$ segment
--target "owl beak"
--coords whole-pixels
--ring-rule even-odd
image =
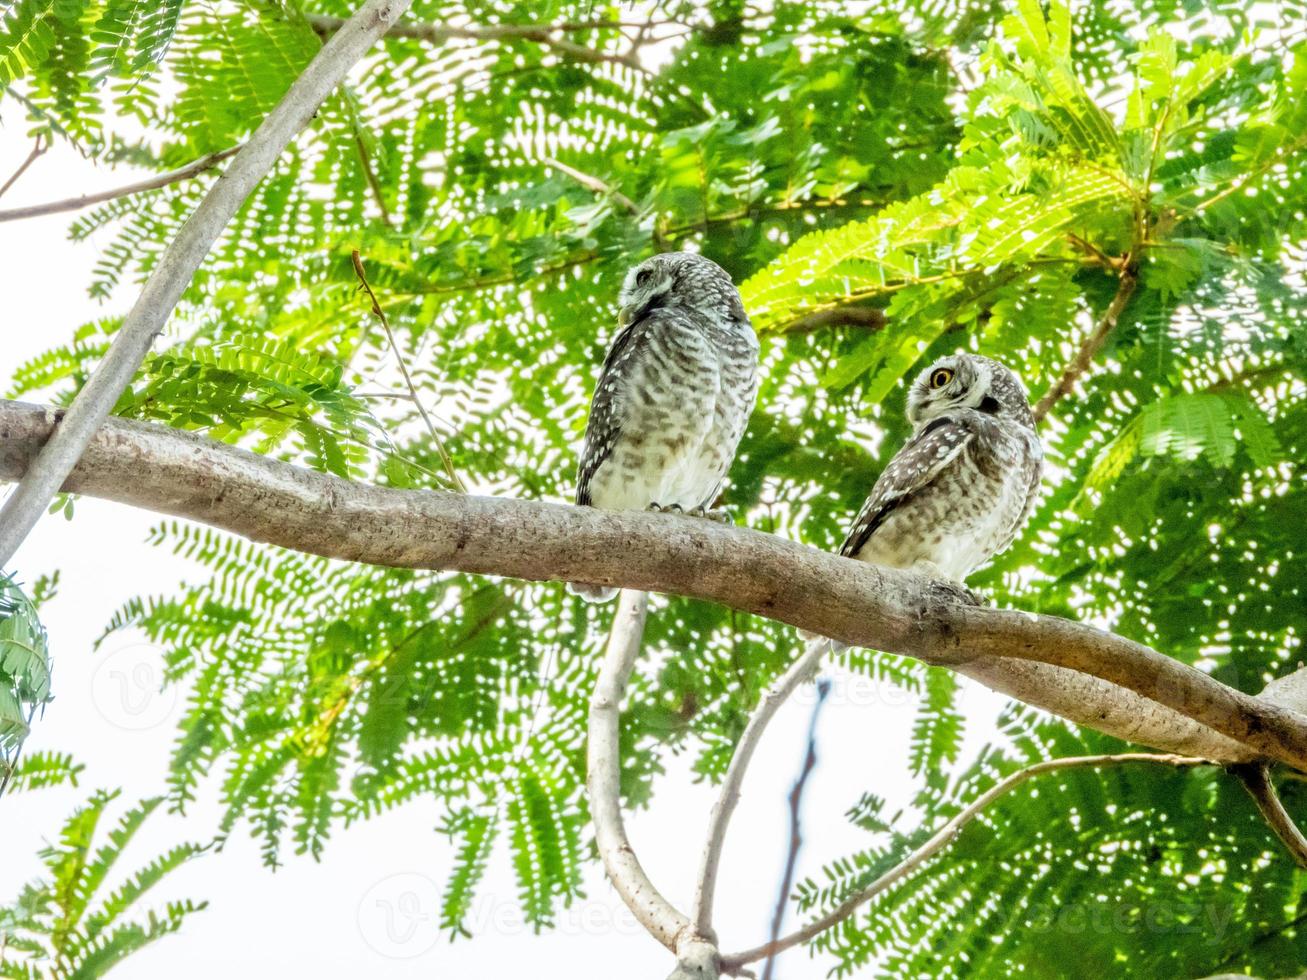
[[[629,325],[634,317],[635,310],[633,306],[627,305],[619,309],[618,317],[619,327],[624,328]]]

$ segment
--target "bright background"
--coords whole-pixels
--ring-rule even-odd
[[[239,826],[221,853],[201,857],[164,881],[143,908],[179,896],[210,901],[210,908],[190,918],[181,932],[130,958],[114,976],[230,980],[234,969],[252,977],[311,976],[316,978],[486,976],[663,976],[672,961],[632,920],[594,862],[587,871],[586,899],[561,915],[557,929],[537,936],[522,924],[511,870],[501,854],[491,864],[471,920],[477,938],[452,943],[437,928],[437,897],[452,860],[451,847],[435,830],[436,806],[408,805],[347,829],[336,829],[321,863],[289,854],[275,874],[262,865],[258,850]],[[156,515],[82,497],[71,522],[58,515],[42,520],[12,566],[24,583],[59,569],[60,594],[41,610],[54,653],[54,698],[27,747],[71,752],[86,768],[80,785],[1,799],[0,895],[6,900],[42,869],[35,853],[91,788],[124,788],[114,818],[127,802],[165,791],[163,779],[184,698],[176,689],[161,691],[161,652],[128,633],[115,633],[98,652],[92,646],[115,609],[131,596],[171,590],[194,571],[185,561],[144,542]],[[905,761],[916,696],[862,677],[828,673],[835,682],[817,726],[819,762],[805,793],[798,880],[866,842],[842,816],[855,787],[873,786],[892,812],[915,792]],[[726,849],[718,895],[717,928],[727,952],[766,939],[789,839],[787,794],[799,771],[815,693],[810,685],[777,713],[748,777]],[[65,231],[74,214],[0,224],[0,278],[5,304],[0,323],[0,380],[7,380],[19,364],[67,338],[78,325],[105,314],[126,312],[139,286],[128,283],[105,305],[89,299],[84,289],[97,258],[96,245],[68,242]],[[672,758],[651,809],[628,815],[629,833],[652,880],[676,906],[687,907],[714,788],[694,783],[687,760]],[[57,145],[39,159],[0,201],[6,209],[115,187],[136,179],[125,166],[110,172]],[[130,873],[179,840],[208,840],[222,813],[211,784],[184,815],[156,813],[118,867]],[[1003,700],[961,678],[968,724],[961,760],[995,736],[993,721]],[[13,126],[0,133],[0,181],[12,174],[31,148]],[[776,976],[792,979],[824,976],[825,966],[799,950],[780,958]]]

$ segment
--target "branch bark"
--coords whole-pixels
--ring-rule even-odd
[[[1209,764],[1208,759],[1144,753],[1121,753],[1123,754],[1070,757],[1040,762],[1014,773],[992,787],[947,823],[941,829],[909,856],[865,888],[855,893],[830,912],[786,937],[722,958],[723,971],[737,971],[748,963],[772,956],[807,941],[848,918],[858,908],[910,875],[927,861],[952,843],[965,825],[975,818],[996,800],[1035,776],[1054,771],[1128,763],[1142,762],[1187,767]]]
[[[620,804],[620,704],[641,645],[648,607],[647,593],[623,589],[614,617],[610,637],[590,704],[587,753],[587,790],[597,847],[610,881],[644,929],[679,957],[678,975],[716,978],[716,948],[699,939],[687,917],[672,906],[653,885],[636,856],[626,835]]]
[[[10,221],[82,209],[100,203],[163,187],[192,178],[213,168],[242,149],[243,144],[204,156],[181,167],[140,181],[102,192],[87,194],[42,204],[0,211],[0,222]]]
[[[954,669],[1100,731],[1164,750],[1208,757],[1224,764],[1272,759],[1307,773],[1307,686],[1280,682],[1273,697],[1252,697],[1133,641],[1057,617],[959,605],[918,575],[849,560],[763,533],[665,514],[613,512],[523,500],[373,487],[302,469],[189,433],[145,423],[111,419],[96,433],[63,488],[190,519],[251,538],[318,555],[385,566],[452,570],[541,581],[583,580],[597,584],[679,594],[720,603],[847,643],[910,656]],[[60,412],[41,407],[0,400],[0,480],[20,479],[56,426]]]
[[[18,488],[0,509],[0,568],[7,564],[69,474],[143,360],[210,248],[250,193],[271,168],[288,142],[305,127],[323,101],[351,68],[408,7],[413,0],[366,0],[352,18],[326,43],[238,153],[225,174],[213,186],[163,254],[103,358],[55,432],[26,471]]]

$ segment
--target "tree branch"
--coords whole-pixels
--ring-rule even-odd
[[[242,144],[205,156],[174,170],[113,189],[42,204],[0,211],[0,222],[10,221],[51,214],[77,210],[108,201],[163,187],[189,179],[216,166],[242,149]]]
[[[1036,763],[1005,778],[976,799],[909,856],[866,887],[856,892],[830,912],[786,937],[748,950],[722,957],[723,971],[737,970],[746,964],[774,955],[807,941],[848,918],[857,909],[911,874],[955,840],[962,828],[996,800],[1035,776],[1054,771],[1128,763],[1143,762],[1181,767],[1189,767],[1209,764],[1208,759],[1143,753],[1121,753],[1123,754],[1070,757]]]
[[[325,44],[239,152],[222,180],[216,182],[162,255],[100,364],[75,398],[68,414],[24,474],[20,485],[0,509],[0,567],[6,565],[44,511],[134,375],[208,251],[250,193],[272,167],[287,143],[308,123],[320,105],[350,69],[408,7],[412,0],[366,0],[352,18]]]
[[[549,157],[542,157],[541,162],[575,181],[583,187],[598,194],[610,197],[631,214],[639,216],[640,208],[626,195],[600,179]]]
[[[769,688],[752,714],[736,746],[709,819],[709,826],[700,865],[691,917],[698,931],[706,936],[712,933],[712,909],[719,866],[728,824],[740,798],[743,778],[763,733],[779,708],[800,684],[814,676],[822,655],[831,648],[828,640],[820,638],[808,642],[805,651]]]
[[[610,881],[635,917],[650,934],[680,958],[699,945],[689,919],[670,904],[652,884],[633,851],[625,831],[620,804],[620,705],[631,672],[640,650],[647,613],[647,593],[623,589],[614,617],[609,640],[590,704],[587,755],[587,791],[597,847]],[[715,962],[715,947],[710,961]]]
[[[21,177],[32,164],[38,158],[47,151],[48,146],[42,139],[40,135],[35,138],[33,147],[29,154],[10,177],[0,187],[0,196],[4,195]]]
[[[111,419],[95,435],[63,489],[152,509],[302,552],[383,566],[440,569],[560,582],[572,580],[691,596],[770,618],[846,643],[910,656],[977,676],[1001,690],[1022,690],[1022,699],[1117,737],[1228,763],[1274,759],[1307,773],[1307,692],[1281,679],[1256,698],[1133,641],[1061,618],[959,604],[919,575],[850,560],[759,532],[666,514],[611,512],[525,500],[374,487],[303,469],[180,430],[139,422]],[[56,410],[0,400],[0,480],[20,479],[61,416]]]
[[[1083,345],[1055,383],[1040,399],[1033,411],[1034,420],[1039,423],[1056,403],[1072,391],[1077,380],[1087,371],[1109,336],[1115,328],[1121,314],[1136,290],[1137,284],[1137,274],[1128,255],[1119,274],[1118,288],[1109,305]]]
[[[1270,778],[1268,766],[1262,762],[1229,767],[1231,771],[1239,778],[1272,831],[1285,847],[1299,867],[1307,869],[1307,839],[1284,807]]]
[[[856,326],[872,331],[883,329],[887,321],[884,311],[878,308],[856,305],[848,305],[829,308],[805,315],[784,325],[779,331],[788,334],[812,332],[834,326]]]
[[[417,408],[425,424],[452,485],[459,492],[466,493],[467,489],[457,472],[440,436],[426,410],[412,381],[402,354],[390,326],[389,322],[368,281],[359,251],[352,249],[351,260],[361,288],[369,298],[372,312],[380,321],[403,378],[410,399]]]
[[[807,737],[807,746],[803,766],[789,796],[790,823],[791,833],[787,856],[771,928],[771,941],[776,942],[779,936],[793,881],[793,876],[802,842],[801,825],[801,806],[803,794],[807,781],[816,765],[816,728],[821,709],[830,690],[830,680],[824,679],[817,683],[818,696],[812,710]],[[776,956],[779,950],[768,955],[761,980],[772,980]]]
[[[651,74],[632,53],[622,54],[596,50],[552,35],[563,32],[621,26],[616,22],[593,21],[587,24],[505,24],[481,26],[456,26],[426,23],[408,23],[396,24],[387,32],[387,36],[417,39],[437,44],[453,39],[492,41],[517,38],[534,42],[572,60],[593,63],[613,63],[647,74]],[[339,18],[325,15],[307,14],[304,19],[319,35],[328,36],[341,28],[343,21]]]

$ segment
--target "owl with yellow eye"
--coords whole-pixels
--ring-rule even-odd
[[[921,373],[908,389],[906,414],[914,433],[884,469],[854,522],[839,554],[880,565],[910,570],[960,585],[972,571],[1009,546],[1025,523],[1038,495],[1043,455],[1026,391],[1016,374],[992,358],[963,353],[940,358]]]

